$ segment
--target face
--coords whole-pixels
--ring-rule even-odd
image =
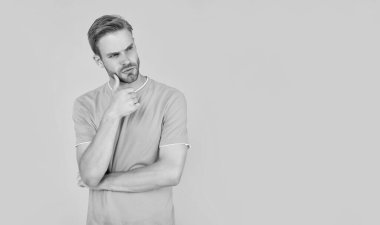
[[[98,40],[97,45],[100,52],[100,56],[95,56],[95,59],[98,63],[103,65],[110,77],[113,77],[113,74],[115,74],[120,78],[120,82],[129,83],[136,81],[139,75],[139,67],[140,63],[132,35],[127,29],[120,30],[107,34]]]

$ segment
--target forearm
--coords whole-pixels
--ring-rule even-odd
[[[177,185],[179,181],[179,177],[175,174],[175,170],[173,170],[167,165],[159,161],[148,166],[144,167],[137,168],[126,172],[119,172],[107,174],[104,176],[102,180],[97,187],[91,187],[91,189],[98,190],[105,190],[123,192],[144,192],[153,190],[164,187]]]
[[[80,174],[84,182],[85,183],[90,186],[96,186],[102,178],[107,170],[114,150],[114,145],[120,122],[120,118],[108,114],[104,114],[96,134],[92,141],[81,158],[79,164],[79,168]]]

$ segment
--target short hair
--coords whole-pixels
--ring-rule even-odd
[[[97,46],[97,43],[99,39],[109,33],[124,29],[126,29],[132,33],[133,28],[132,27],[127,21],[120,16],[118,15],[104,15],[95,20],[88,31],[88,40],[92,50],[95,54],[100,56],[100,52]]]

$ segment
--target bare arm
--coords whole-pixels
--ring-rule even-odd
[[[88,186],[92,187],[97,186],[107,170],[110,161],[113,154],[115,141],[121,120],[125,117],[124,122],[128,122],[127,117],[132,113],[138,109],[140,105],[137,101],[136,95],[133,91],[133,89],[118,90],[120,82],[117,76],[114,74],[115,81],[115,85],[113,88],[113,93],[111,103],[104,114],[99,126],[93,139],[90,144],[84,144],[77,146],[77,156],[79,171],[82,181]]]
[[[178,184],[180,180],[184,166],[188,147],[183,144],[178,144],[164,147],[160,149],[159,159],[154,163],[148,166],[133,169],[127,172],[110,173],[104,176],[104,177],[97,187],[89,187],[96,190],[104,190],[124,192],[144,192],[168,186],[174,186]]]
[[[90,144],[84,144],[77,146],[77,155],[78,165],[79,171],[81,178],[86,185],[91,186],[96,186],[104,175],[107,170],[110,161],[113,153],[115,140],[119,125],[120,121],[119,119],[105,114],[102,120],[95,136]]]

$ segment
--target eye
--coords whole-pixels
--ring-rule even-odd
[[[113,54],[108,57],[110,58],[117,57],[119,55],[117,54]]]

